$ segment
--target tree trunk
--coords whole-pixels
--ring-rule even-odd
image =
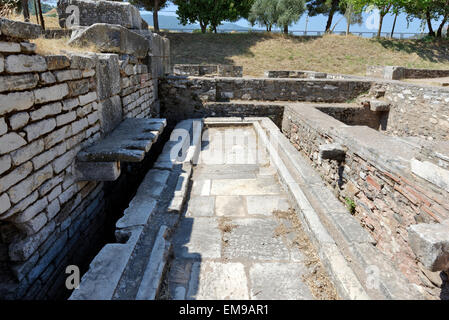
[[[21,0],[22,8],[24,19],[25,22],[29,22],[30,20],[30,16],[28,4],[28,0]]]
[[[288,25],[284,25],[283,30],[284,34],[288,35]]]
[[[394,20],[394,21],[391,33],[390,38],[393,38],[395,27],[398,15],[398,13],[396,13]]]
[[[350,31],[351,20],[352,19],[348,18],[347,23],[346,36],[348,36]]]
[[[332,0],[332,4],[331,9],[330,9],[328,18],[325,31],[327,33],[329,33],[332,25],[332,21],[335,13],[336,13],[338,7],[339,1],[340,0]]]
[[[441,24],[440,25],[437,31],[437,36],[438,38],[442,38],[442,33],[444,26],[446,23],[448,19],[448,16],[444,16],[444,17]]]
[[[159,0],[155,0],[154,2],[153,13],[153,25],[155,33],[160,31],[159,26],[158,14],[159,8]]]
[[[45,30],[45,22],[43,16],[41,5],[41,0],[36,0],[38,1],[39,13],[40,18],[41,22],[42,29]]]
[[[40,24],[39,17],[38,8],[36,0],[33,0],[33,4],[35,12],[36,20],[36,24]]]
[[[426,12],[426,18],[429,31],[429,36],[433,36],[434,38],[435,34],[435,33],[432,26],[431,21],[430,12],[428,9]]]
[[[200,22],[201,31],[202,33],[206,33],[207,29],[207,24],[206,24],[202,21],[200,19],[199,24]]]
[[[379,27],[377,35],[377,38],[380,38],[381,37],[381,33],[383,24],[383,19],[384,21],[385,14],[382,15],[381,13],[379,23]]]

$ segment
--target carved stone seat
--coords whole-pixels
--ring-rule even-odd
[[[76,167],[76,172],[77,180],[82,181],[112,181],[117,179],[120,174],[120,162],[141,162],[150,150],[152,145],[156,142],[166,125],[166,119],[138,118],[128,118],[123,121],[112,131],[102,139],[80,151],[77,156]]]

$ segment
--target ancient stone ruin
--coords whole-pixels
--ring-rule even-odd
[[[171,65],[169,41],[143,27],[132,6],[99,1],[71,0],[58,3],[60,12],[73,3],[90,12],[72,32],[71,43],[96,43],[100,52],[41,56],[30,41],[42,34],[40,26],[0,19],[0,299],[142,300],[177,299],[448,299],[449,239],[449,89],[378,77],[359,77],[301,70],[267,71],[264,78],[242,77],[242,67]],[[67,287],[67,280],[73,270],[80,270],[80,286]],[[117,15],[106,15],[111,5]]]

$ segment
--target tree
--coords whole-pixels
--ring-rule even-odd
[[[253,5],[250,11],[248,20],[253,27],[256,23],[260,26],[265,26],[267,32],[271,32],[272,28],[276,23],[278,18],[277,5],[277,0],[256,0]]]
[[[134,5],[141,9],[145,9],[147,11],[152,11],[153,13],[153,25],[155,33],[160,31],[159,26],[158,15],[158,11],[163,8],[166,7],[169,1],[165,0],[130,0],[129,2]]]
[[[331,30],[333,18],[336,13],[344,14],[345,10],[345,7],[342,0],[309,0],[307,4],[307,8],[309,16],[316,16],[322,14],[328,16],[327,23],[326,22],[325,32],[329,33]]]
[[[282,28],[284,33],[288,35],[288,27],[299,20],[301,16],[305,11],[305,4],[304,0],[278,0],[277,6],[278,16],[276,23],[278,26]]]
[[[428,28],[428,32],[430,36],[442,37],[443,30],[445,25],[449,20],[449,0],[402,0],[402,6],[403,10],[408,14],[407,19],[410,21],[416,18],[420,19],[426,23]],[[436,33],[435,32],[432,25],[432,21],[435,20],[436,21],[442,19]]]
[[[399,7],[402,3],[402,0],[346,0],[346,4],[351,4],[357,12],[361,12],[365,9],[369,7],[376,7],[379,11],[380,16],[377,37],[379,38],[381,34],[383,23],[385,17],[392,9],[395,5]]]
[[[349,35],[350,31],[350,26],[356,24],[362,24],[363,20],[363,17],[361,12],[356,12],[352,4],[348,4],[345,11],[344,16],[346,20],[347,24],[346,35]]]
[[[30,20],[30,16],[28,4],[28,0],[21,0],[19,3],[21,6],[25,22],[29,22]]]
[[[247,18],[251,7],[254,0],[175,0],[174,3],[178,5],[177,13],[181,23],[185,25],[191,23],[199,22],[202,32],[205,33],[209,25],[216,32],[219,25],[224,21],[235,21],[242,17]]]
[[[282,29],[284,33],[288,34],[288,27],[297,21],[305,11],[305,0],[256,0],[249,14],[249,21],[253,26],[256,22],[261,26],[265,26],[268,32],[270,32],[274,24],[275,25]]]

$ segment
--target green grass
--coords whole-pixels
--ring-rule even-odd
[[[353,215],[354,215],[356,206],[355,202],[351,199],[347,197],[346,196],[345,201],[346,205],[349,212]]]
[[[368,65],[396,65],[416,68],[449,69],[449,41],[445,40],[437,41],[429,41],[429,39],[415,40],[370,39],[353,36],[328,35],[321,37],[284,36],[280,34],[256,33],[210,34],[165,33],[170,38],[173,59],[173,63],[218,64],[227,64],[242,65],[246,76],[262,76],[265,70],[311,70],[332,73],[340,73],[360,75],[364,75]]]

